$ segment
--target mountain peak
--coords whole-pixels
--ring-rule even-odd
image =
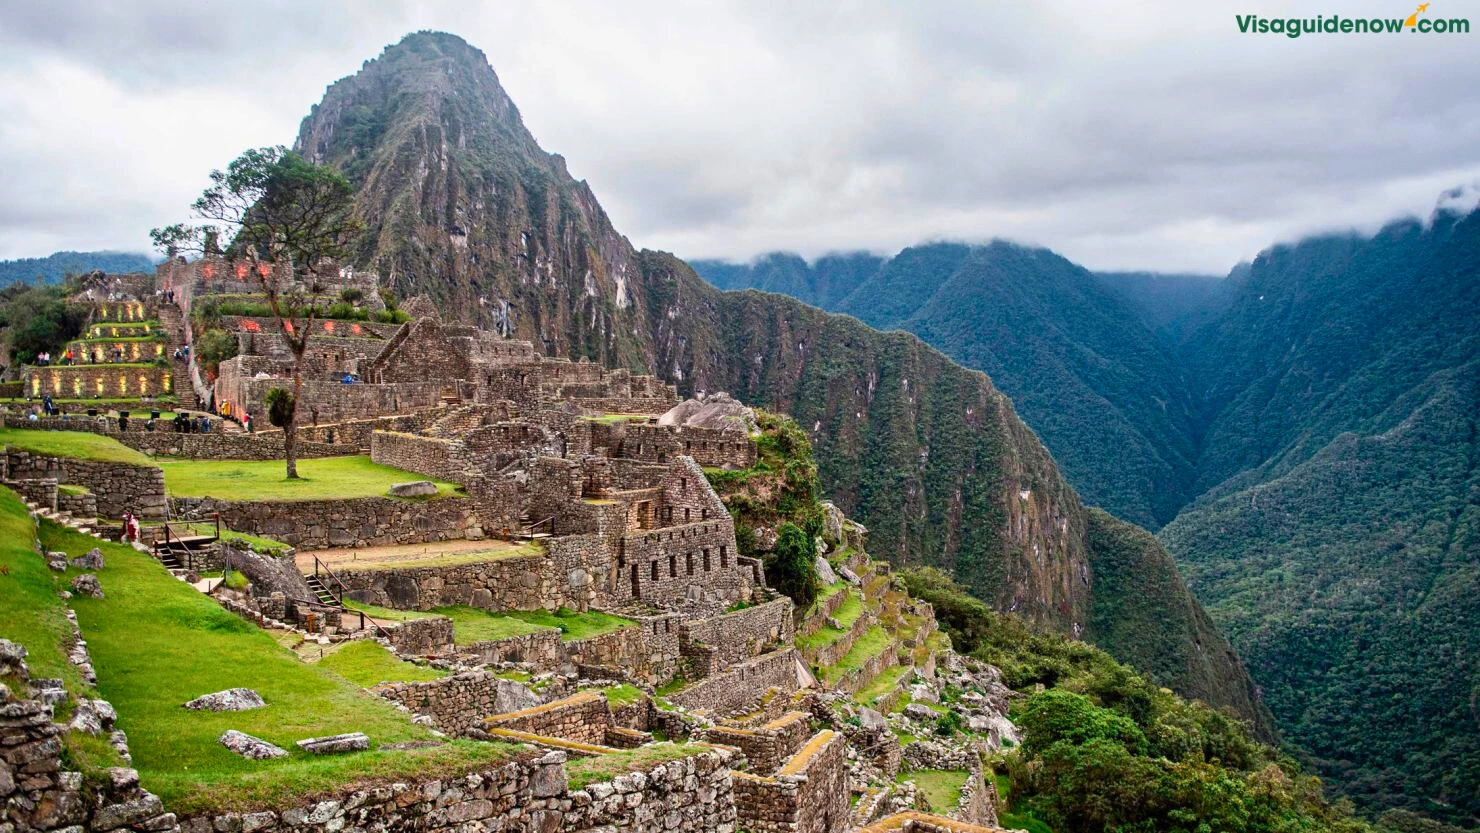
[[[340,164],[373,151],[385,139],[407,134],[407,128],[440,127],[444,139],[464,148],[469,142],[514,141],[523,151],[544,156],[483,52],[454,34],[424,30],[411,33],[362,66],[359,72],[336,81],[302,122],[294,149],[316,163]]]

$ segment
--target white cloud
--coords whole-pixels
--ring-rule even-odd
[[[1221,4],[885,2],[541,3],[105,3],[70,0],[46,5],[0,0],[0,257],[40,255],[57,248],[144,248],[148,227],[179,218],[207,172],[247,146],[292,142],[298,121],[327,86],[414,28],[451,30],[485,51],[536,137],[590,183],[618,226],[637,244],[695,257],[743,258],[778,248],[814,255],[850,247],[886,251],[931,238],[1007,238],[1047,245],[1093,268],[1223,271],[1267,245],[1314,231],[1374,226],[1398,214],[1428,215],[1441,190],[1480,179],[1480,72],[1471,36],[1240,35],[1233,15],[1399,15],[1389,0],[1345,0],[1328,8],[1266,0]]]

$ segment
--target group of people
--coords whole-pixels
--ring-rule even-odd
[[[124,363],[127,359],[122,348],[114,347],[105,355],[84,350],[80,354],[69,347],[56,361],[59,366],[67,366],[85,363],[102,363],[106,361],[113,363]],[[53,358],[49,351],[43,351],[37,354],[35,361],[36,366],[50,366],[53,362]],[[188,357],[188,352],[184,353],[177,349],[176,358]],[[187,346],[181,350],[189,351]]]

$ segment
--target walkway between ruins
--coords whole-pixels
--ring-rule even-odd
[[[298,552],[295,559],[300,571],[311,575],[314,570],[314,558],[334,569],[373,568],[385,565],[426,560],[467,557],[483,554],[490,560],[534,552],[530,545],[493,539],[483,540],[454,539],[439,542],[354,548],[336,548]]]

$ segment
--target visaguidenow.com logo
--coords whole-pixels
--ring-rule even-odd
[[[1322,15],[1312,18],[1266,18],[1253,14],[1235,16],[1241,33],[1276,34],[1296,38],[1303,34],[1378,34],[1410,32],[1414,33],[1467,34],[1471,31],[1468,18],[1452,18],[1430,17],[1427,13],[1431,3],[1424,3],[1406,18],[1356,18],[1334,15],[1329,17]]]

